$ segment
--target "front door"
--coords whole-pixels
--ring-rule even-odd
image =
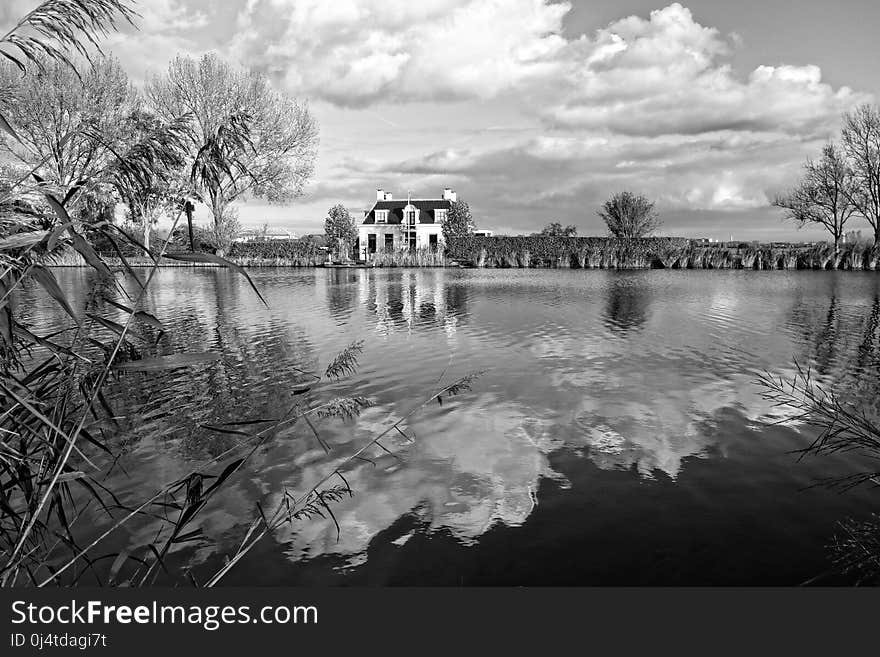
[[[376,234],[368,234],[368,242],[367,249],[369,254],[375,254],[377,250],[376,239]]]
[[[432,252],[436,252],[438,247],[438,234],[429,234],[429,247]]]

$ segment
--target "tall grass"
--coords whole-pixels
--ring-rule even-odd
[[[423,248],[414,250],[406,249],[398,249],[391,251],[381,251],[370,255],[369,263],[373,266],[380,267],[443,267],[449,264],[442,251]]]

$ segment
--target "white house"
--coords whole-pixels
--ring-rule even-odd
[[[363,222],[359,227],[359,251],[361,259],[368,260],[376,253],[407,248],[412,249],[428,249],[437,250],[443,246],[442,225],[453,202],[457,202],[457,194],[447,187],[440,198],[428,199],[408,198],[404,200],[394,200],[392,194],[381,189],[377,190],[376,201],[370,209],[365,211]]]

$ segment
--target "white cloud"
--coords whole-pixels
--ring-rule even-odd
[[[315,0],[252,0],[239,16],[240,33],[231,49],[246,59],[280,75],[287,86],[347,106],[363,106],[372,102],[475,98],[487,98],[552,74],[558,67],[556,56],[567,43],[561,35],[562,21],[570,6],[566,4],[549,4],[541,0],[434,0],[418,3],[381,0],[342,0],[332,3]]]
[[[761,66],[746,77],[737,77],[729,63],[730,54],[741,44],[741,37],[698,24],[690,10],[677,3],[652,12],[648,18],[632,16],[617,21],[591,35],[570,39],[563,36],[563,21],[571,6],[540,0],[433,0],[421,3],[350,0],[328,3],[317,0],[252,0],[237,14],[239,32],[229,48],[231,53],[272,73],[290,89],[351,108],[380,102],[441,101],[504,97],[557,127],[650,135],[676,133],[693,134],[723,130],[785,130],[795,133],[819,132],[861,97],[845,87],[837,90],[822,82],[820,69],[813,66]]]
[[[240,33],[230,49],[276,75],[290,88],[346,107],[435,101],[504,102],[518,107],[522,115],[532,117],[534,131],[516,141],[478,149],[430,144],[421,156],[397,159],[357,153],[342,168],[351,180],[377,179],[409,185],[456,177],[485,195],[535,206],[563,198],[593,205],[612,188],[633,187],[656,198],[669,209],[738,210],[767,207],[773,188],[791,180],[801,160],[836,130],[841,113],[868,97],[824,82],[818,66],[762,66],[743,76],[731,67],[732,53],[743,45],[742,37],[699,24],[688,8],[676,3],[643,17],[625,17],[590,35],[563,37],[563,20],[571,7],[542,0],[434,0],[424,3],[353,1],[251,0],[238,16]]]
[[[705,27],[696,22],[690,10],[677,3],[651,13],[650,18],[628,17],[599,30],[593,39],[585,37],[571,43],[564,54],[567,64],[561,89],[541,115],[559,128],[601,130],[636,135],[695,134],[726,130],[749,131],[782,130],[796,134],[819,134],[835,124],[841,113],[863,98],[846,87],[836,90],[822,81],[818,66],[761,66],[743,80],[736,76],[727,58],[739,42],[739,37],[724,39],[716,29]]]

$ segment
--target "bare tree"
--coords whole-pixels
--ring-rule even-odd
[[[49,183],[65,190],[80,181],[91,178],[113,158],[113,151],[120,147],[124,119],[131,110],[135,95],[127,76],[115,59],[99,58],[78,70],[63,61],[42,57],[37,60],[40,65],[33,75],[22,76],[15,66],[7,62],[0,66],[0,86],[8,92],[2,101],[2,114],[16,135],[6,134],[0,143],[0,149],[37,173]]]
[[[153,110],[168,122],[184,115],[193,116],[193,127],[188,137],[189,157],[194,162],[210,162],[210,175],[193,176],[201,190],[201,199],[211,208],[216,230],[220,229],[230,204],[241,197],[252,196],[275,202],[285,202],[300,195],[305,183],[313,174],[318,138],[318,126],[307,105],[275,90],[263,75],[235,69],[211,53],[197,60],[184,56],[175,57],[164,75],[155,77],[147,84],[146,95]],[[229,139],[232,132],[240,137],[236,140]]]
[[[847,163],[843,152],[832,142],[824,146],[822,156],[819,161],[808,160],[804,166],[804,174],[798,185],[787,193],[776,198],[773,205],[786,211],[786,217],[798,223],[799,227],[811,224],[820,224],[832,235],[836,252],[837,251],[847,222],[858,209],[851,201],[852,194],[853,174]]]
[[[615,237],[623,239],[633,239],[646,237],[655,231],[661,224],[652,202],[642,195],[636,195],[628,191],[615,194],[606,201],[598,214],[605,222],[610,233]]]
[[[844,117],[844,127],[842,135],[843,148],[852,172],[853,182],[849,199],[874,230],[874,244],[880,244],[880,106],[863,105]]]

